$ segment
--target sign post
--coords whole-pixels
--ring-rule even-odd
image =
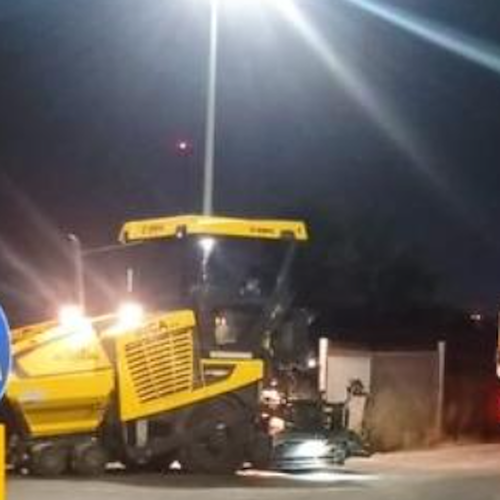
[[[8,322],[2,308],[0,306],[0,399],[4,395],[11,366],[11,343],[10,330]],[[6,454],[5,431],[4,425],[0,425],[0,500],[5,500],[6,496],[5,480],[6,472]]]

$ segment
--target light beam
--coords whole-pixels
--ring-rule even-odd
[[[387,6],[372,0],[344,0],[349,4],[353,5],[374,16],[402,29],[407,32],[440,48],[463,58],[495,73],[500,74],[500,47],[475,37],[465,34],[442,23],[436,22],[393,6]]]
[[[334,81],[340,83],[343,87],[363,109],[374,123],[381,128],[384,132],[409,159],[427,173],[435,182],[440,183],[440,181],[429,165],[433,164],[432,157],[421,139],[401,120],[393,107],[383,96],[365,83],[364,76],[351,65],[347,64],[335,49],[298,7],[294,0],[282,0],[275,4],[284,16],[293,26],[323,63],[328,72]]]

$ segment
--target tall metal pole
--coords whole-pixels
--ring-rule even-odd
[[[446,351],[447,345],[445,341],[439,341],[437,350],[438,360],[438,389],[437,400],[436,423],[436,439],[441,439],[443,436],[443,418],[445,398],[446,358]]]
[[[85,309],[85,297],[84,274],[83,254],[81,241],[76,234],[68,234],[68,239],[72,248],[72,256],[74,268],[75,284],[75,291],[76,299],[81,308]]]
[[[211,0],[210,5],[210,19],[208,72],[207,91],[206,116],[205,137],[203,195],[203,215],[213,215],[214,172],[215,135],[216,115],[217,79],[218,36],[218,18],[219,0]]]

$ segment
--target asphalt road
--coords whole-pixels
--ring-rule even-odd
[[[409,454],[398,454],[354,461],[345,468],[296,474],[273,474],[249,472],[242,476],[226,478],[212,478],[175,474],[162,476],[153,474],[131,475],[112,473],[100,479],[74,479],[44,480],[29,478],[9,477],[7,500],[105,500],[109,499],[132,500],[246,500],[327,500],[345,499],[347,494],[352,500],[500,500],[500,446],[493,448],[474,448],[466,447],[458,451],[430,452],[415,455]]]

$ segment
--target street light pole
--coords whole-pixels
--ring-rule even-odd
[[[74,269],[75,289],[75,297],[80,307],[83,309],[85,308],[85,295],[84,272],[83,251],[81,241],[77,235],[73,234],[68,234],[67,236],[72,248],[72,257]]]
[[[215,132],[216,116],[217,78],[218,38],[218,22],[219,0],[210,0],[210,19],[208,73],[207,90],[206,113],[205,136],[203,196],[203,215],[213,215],[214,175]]]

